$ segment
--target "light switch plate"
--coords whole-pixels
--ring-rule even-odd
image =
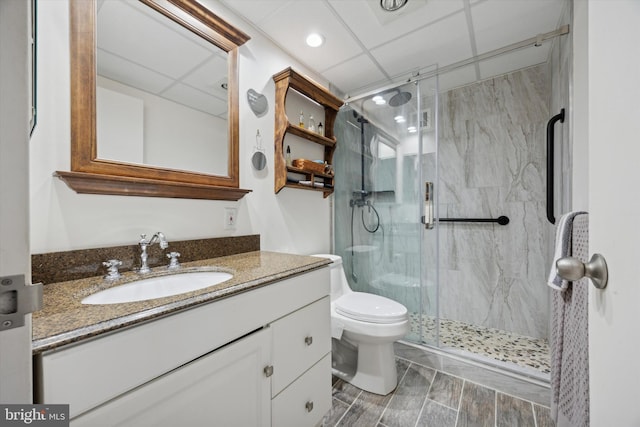
[[[224,222],[224,229],[228,230],[232,230],[236,229],[237,213],[237,208],[227,207],[226,209],[225,207]]]

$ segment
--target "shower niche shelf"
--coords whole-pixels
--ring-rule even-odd
[[[285,156],[285,138],[287,134],[294,135],[308,142],[318,144],[324,147],[324,155],[323,160],[328,164],[332,164],[333,156],[337,143],[333,129],[337,113],[343,102],[322,86],[297,72],[290,67],[272,76],[276,86],[275,99],[275,127],[274,136],[275,154],[274,159],[275,193],[279,193],[284,187],[295,188],[322,192],[325,198],[333,193],[334,179],[333,174],[319,173],[286,165]],[[288,118],[285,110],[287,95],[290,87],[324,108],[324,135],[319,134],[291,123]],[[311,185],[305,185],[287,180],[288,172],[304,177],[301,181],[309,181]],[[313,186],[317,178],[323,187]]]

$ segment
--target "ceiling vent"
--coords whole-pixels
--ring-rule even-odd
[[[380,0],[380,5],[383,10],[392,12],[400,9],[401,8],[406,4],[408,0]]]
[[[364,2],[370,9],[380,24],[384,25],[396,20],[407,15],[415,13],[427,5],[427,0],[407,0],[404,6],[392,13],[383,9],[384,0],[380,2],[376,1],[368,1]],[[391,2],[390,0],[386,0],[387,2]]]

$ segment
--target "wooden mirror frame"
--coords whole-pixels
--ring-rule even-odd
[[[96,0],[70,0],[71,138],[71,171],[57,171],[56,175],[78,193],[226,200],[238,200],[251,190],[239,189],[239,100],[238,77],[238,47],[249,40],[249,36],[227,23],[194,0],[139,0],[228,53],[228,92],[229,96],[228,123],[228,176],[222,176],[144,165],[140,165],[97,158],[96,103]]]

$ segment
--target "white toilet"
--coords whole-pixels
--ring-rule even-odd
[[[372,294],[351,291],[344,272],[340,255],[318,254],[313,256],[328,258],[334,262],[330,264],[331,274],[331,318],[333,374],[359,388],[376,394],[385,395],[394,390],[397,385],[397,378],[393,342],[405,336],[409,331],[409,322],[407,310],[403,305],[390,299]]]

